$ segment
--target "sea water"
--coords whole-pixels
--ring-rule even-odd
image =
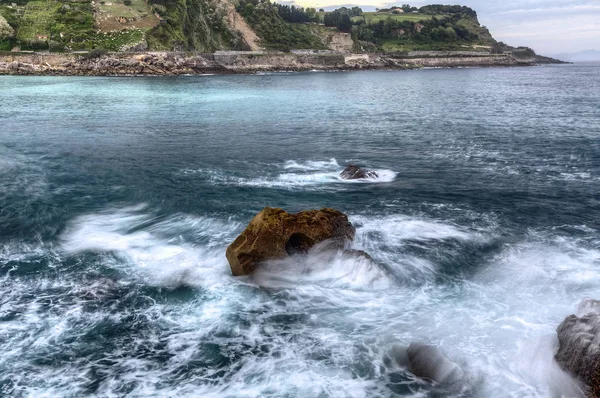
[[[23,397],[125,396],[202,397],[554,397],[579,395],[577,384],[552,360],[557,347],[556,328],[584,297],[600,298],[600,64],[518,68],[277,74],[272,75],[144,78],[0,77],[0,395]],[[251,277],[232,277],[224,250],[264,206],[279,207],[291,212],[331,206],[346,213],[358,231],[351,248],[367,251],[373,259],[311,255],[267,264]],[[433,344],[465,371],[464,387],[450,394],[407,372],[389,370],[382,359],[393,345]],[[347,163],[378,170],[379,179],[355,182],[338,178]]]

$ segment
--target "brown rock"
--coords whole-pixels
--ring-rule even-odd
[[[304,211],[294,214],[287,213],[283,209],[266,207],[254,217],[247,227],[227,249],[226,256],[229,262],[234,276],[251,274],[261,262],[267,260],[284,258],[297,253],[305,253],[316,244],[328,240],[338,247],[343,247],[347,241],[354,240],[355,229],[349,221],[346,215],[334,209],[328,208],[317,210]]]

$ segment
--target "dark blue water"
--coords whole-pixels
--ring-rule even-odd
[[[556,346],[555,329],[585,295],[597,298],[600,282],[600,65],[588,64],[550,67],[158,78],[102,78],[0,77],[0,396],[78,396],[335,397],[440,396],[439,391],[407,374],[390,373],[381,359],[392,344],[422,341],[435,345],[467,372],[468,380],[455,397],[546,397],[577,394],[572,380],[551,361]],[[293,268],[279,263],[249,278],[233,278],[223,252],[254,215],[266,205],[293,211],[332,206],[348,214],[358,231],[353,247],[367,251],[378,264],[359,259],[309,257]],[[346,182],[336,177],[348,162],[379,170],[380,179],[370,182]]]

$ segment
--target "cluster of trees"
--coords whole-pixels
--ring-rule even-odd
[[[337,9],[332,12],[328,13],[324,16],[324,21],[325,26],[338,28],[341,32],[350,32],[353,26],[352,17],[360,16],[364,13],[360,7],[354,7],[350,8],[342,7]]]
[[[520,58],[531,58],[537,56],[534,50],[528,47],[514,47],[507,44],[501,41],[493,43],[492,48],[492,53],[500,54],[506,51],[510,51],[515,57]]]
[[[318,16],[315,8],[307,8],[285,5],[274,3],[275,7],[277,7],[279,15],[287,22],[296,23],[319,22],[319,16]]]
[[[287,51],[291,49],[325,49],[326,47],[317,35],[313,34],[310,25],[288,23],[280,14],[280,10],[284,10],[286,6],[281,6],[277,4],[273,4],[268,0],[240,0],[237,5],[236,9],[243,16],[246,21],[258,34],[263,40],[262,45],[267,48],[271,49]],[[295,8],[297,15],[301,15],[302,8]],[[291,7],[288,17],[291,18]],[[308,14],[305,8],[304,13]]]
[[[336,9],[335,11],[348,14],[351,18],[356,16],[360,16],[363,15],[363,11],[360,7],[356,6],[355,6],[351,8],[343,7]]]
[[[2,15],[0,15],[0,40],[9,38],[13,36],[14,34],[14,29],[13,29]]]
[[[353,32],[359,40],[380,43],[385,40],[394,39],[409,39],[417,43],[442,42],[450,43],[460,41],[467,41],[465,42],[480,40],[479,36],[457,22],[462,18],[458,15],[455,15],[437,19],[436,17],[418,22],[390,18],[372,23],[366,23],[361,21],[353,28]]]
[[[350,16],[346,13],[342,13],[336,10],[336,11],[328,13],[324,16],[324,22],[325,26],[338,28],[341,32],[350,32],[352,28],[352,21]]]
[[[401,7],[397,6],[392,7],[387,9],[378,9],[378,12],[392,12],[395,10],[400,9],[404,12],[406,13],[420,10],[416,7],[413,7],[408,4],[403,4]]]
[[[447,5],[436,4],[432,5],[427,5],[420,8],[419,11],[420,13],[432,15],[441,14],[445,14],[462,15],[473,18],[477,18],[477,14],[476,11],[466,6],[454,5]]]

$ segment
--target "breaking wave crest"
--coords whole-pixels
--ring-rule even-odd
[[[262,177],[247,177],[235,175],[222,170],[202,169],[183,169],[179,175],[206,179],[215,185],[222,185],[243,186],[263,188],[294,189],[331,189],[342,184],[350,184],[363,183],[367,184],[391,182],[395,180],[397,173],[387,169],[373,169],[379,174],[377,178],[368,179],[346,180],[341,178],[340,174],[344,167],[339,164],[334,158],[327,161],[307,161],[303,162],[293,161],[286,161],[283,165],[277,164],[271,165]]]
[[[0,305],[3,362],[2,392],[33,396],[112,395],[148,396],[168,392],[178,396],[239,397],[320,396],[378,397],[384,395],[428,396],[431,387],[409,377],[387,373],[381,359],[391,345],[423,341],[439,347],[469,375],[468,395],[525,397],[578,394],[577,385],[552,361],[554,328],[584,295],[593,295],[600,278],[597,268],[600,251],[592,241],[585,245],[576,240],[552,240],[546,233],[532,234],[526,242],[494,246],[489,256],[473,258],[471,253],[495,241],[494,225],[475,228],[441,220],[395,214],[384,216],[355,215],[350,217],[358,230],[352,248],[366,250],[374,259],[354,254],[314,252],[264,264],[252,277],[232,278],[223,250],[245,225],[235,220],[179,213],[165,217],[141,205],[81,215],[68,222],[59,248],[54,248],[55,267],[79,267],[82,272],[62,275],[49,271],[34,279],[23,276],[0,279],[0,287],[7,295]],[[454,262],[479,262],[476,271],[457,279],[452,271]]]
[[[125,266],[122,272],[139,277],[143,281],[152,285],[169,287],[188,286],[211,286],[226,275],[226,270],[222,248],[223,240],[230,238],[235,230],[239,230],[239,223],[227,222],[207,217],[195,217],[190,215],[180,214],[165,219],[157,218],[142,212],[145,205],[81,216],[71,222],[63,236],[62,246],[66,253],[71,254],[86,252],[97,252],[118,269]]]

